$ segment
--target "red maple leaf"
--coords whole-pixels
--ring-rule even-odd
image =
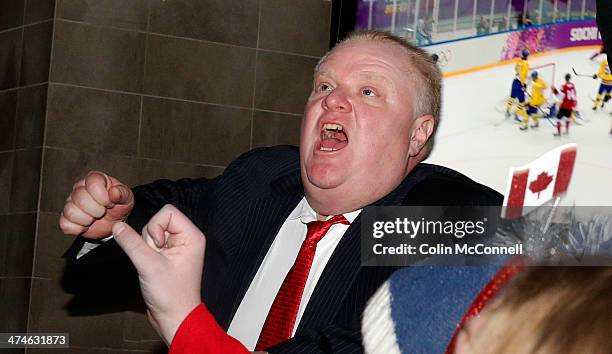
[[[537,197],[539,200],[540,193],[546,189],[552,181],[553,179],[552,175],[548,175],[547,172],[543,172],[538,175],[538,176],[536,180],[532,181],[529,185],[529,189],[530,189],[532,193],[537,193]]]

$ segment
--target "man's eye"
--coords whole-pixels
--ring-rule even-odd
[[[371,89],[363,89],[362,92],[363,95],[370,97],[375,97],[378,95]]]
[[[327,91],[331,91],[332,89],[331,85],[323,83],[318,85],[318,91],[321,92]]]

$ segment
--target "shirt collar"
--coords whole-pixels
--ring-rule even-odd
[[[317,215],[316,213],[309,204],[304,196],[301,201],[289,216],[287,220],[294,220],[298,219],[305,224],[317,220]],[[358,216],[362,209],[359,209],[354,211],[342,214],[351,224]]]

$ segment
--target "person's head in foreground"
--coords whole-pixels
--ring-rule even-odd
[[[501,292],[493,302],[486,305],[480,315],[469,320],[459,334],[455,349],[455,354],[526,354],[530,353],[551,354],[612,353],[612,267],[530,267],[520,272]]]
[[[311,206],[320,214],[333,215],[357,209],[376,201],[394,190],[415,166],[429,154],[433,145],[433,135],[438,124],[441,102],[441,73],[428,53],[409,44],[405,40],[384,32],[367,31],[353,33],[321,59],[315,70],[312,91],[306,105],[301,128],[300,152],[301,172],[306,195]]]

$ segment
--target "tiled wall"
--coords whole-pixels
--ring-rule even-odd
[[[64,308],[70,297],[59,284],[64,262],[59,258],[73,240],[58,231],[57,219],[73,183],[91,169],[103,170],[131,185],[162,178],[217,175],[238,155],[254,147],[298,143],[300,118],[310,87],[313,68],[318,59],[328,48],[331,2],[325,0],[0,0],[0,191],[11,191],[0,193],[0,265],[5,265],[0,274],[0,314],[7,305],[15,320],[0,325],[31,332],[70,332],[70,350],[28,349],[28,353],[83,353],[154,352],[163,347],[142,315],[128,312],[85,317],[70,317]]]
[[[26,332],[32,279],[32,267],[36,232],[37,210],[43,139],[43,125],[45,112],[54,1],[39,0],[26,4],[25,0],[0,0],[0,332]],[[23,349],[2,349],[3,353],[24,353]]]

